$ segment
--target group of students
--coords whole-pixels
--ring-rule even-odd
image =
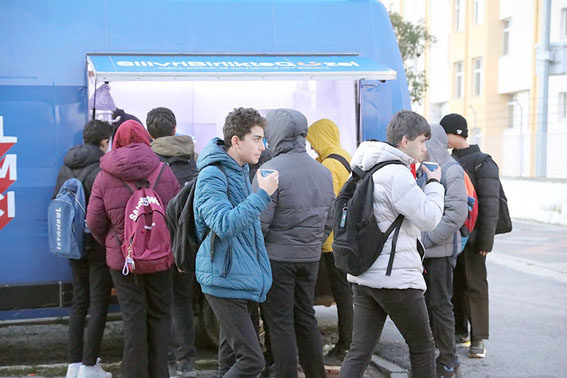
[[[490,225],[484,225],[482,235],[471,239],[462,254],[454,253],[454,238],[466,215],[466,196],[461,165],[455,164],[441,173],[450,157],[446,148],[454,148],[453,157],[478,152],[478,147],[466,144],[466,121],[458,115],[446,116],[440,125],[431,125],[415,112],[401,111],[392,118],[387,129],[387,142],[363,141],[352,157],[341,147],[338,127],[326,118],[309,126],[304,115],[293,109],[275,109],[264,117],[253,108],[238,108],[228,114],[223,127],[223,138],[212,138],[197,158],[191,137],[176,135],[176,118],[169,108],[155,108],[147,114],[147,131],[138,119],[125,119],[117,128],[99,120],[88,121],[83,130],[84,144],[69,149],[57,180],[55,194],[66,179],[76,177],[82,181],[86,196],[89,234],[85,234],[85,258],[70,261],[73,275],[73,307],[69,328],[70,362],[66,377],[110,377],[98,359],[111,288],[115,287],[124,325],[124,346],[121,369],[122,377],[196,377],[191,300],[193,276],[173,268],[149,274],[123,274],[126,260],[120,247],[124,238],[125,210],[131,191],[126,183],[153,179],[153,187],[165,206],[198,171],[194,197],[195,233],[201,243],[195,261],[195,277],[220,324],[217,377],[258,377],[273,360],[273,373],[278,377],[297,377],[297,359],[307,377],[325,377],[325,363],[341,364],[341,377],[362,377],[381,332],[387,315],[391,317],[409,345],[413,377],[450,376],[458,366],[455,350],[455,332],[468,336],[468,320],[472,326],[471,356],[484,357],[483,340],[488,338],[488,298],[484,260],[491,248]],[[347,275],[335,267],[332,250],[333,203],[353,168],[366,172],[381,161],[398,160],[404,164],[390,165],[374,173],[374,216],[383,232],[401,213],[405,218],[397,238],[397,247],[391,275],[385,276],[392,239],[387,240],[381,255],[367,271],[357,276]],[[339,341],[325,357],[313,308],[314,290],[320,263],[326,265],[339,316]],[[260,303],[271,358],[267,363],[261,348],[253,315]],[[440,169],[419,168],[428,179],[421,189],[409,167],[423,159],[439,162]],[[455,262],[455,281],[462,289],[460,303],[455,302],[455,318],[451,302]],[[272,156],[253,175],[251,171],[267,154],[266,143]],[[315,161],[306,151],[306,139],[318,156]],[[82,335],[88,308],[89,318],[85,341]],[[426,250],[424,265],[419,252],[422,240]],[[482,172],[498,173],[488,162]],[[435,344],[441,352],[435,365]],[[485,200],[478,188],[480,204]]]

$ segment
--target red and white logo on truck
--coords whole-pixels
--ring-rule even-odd
[[[0,115],[0,230],[10,222],[15,216],[15,192],[6,190],[17,180],[17,154],[5,154],[13,145],[17,143],[17,137],[4,136],[3,127],[3,117]]]

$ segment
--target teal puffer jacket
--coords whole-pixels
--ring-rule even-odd
[[[199,249],[196,259],[196,278],[205,294],[223,298],[252,300],[260,303],[264,301],[272,283],[271,269],[261,230],[259,215],[263,212],[270,200],[270,196],[262,189],[252,194],[248,165],[240,166],[225,150],[224,142],[218,138],[213,138],[201,153],[196,165],[200,171],[195,192],[194,209],[197,236],[202,239],[208,228],[212,231],[206,237]],[[213,232],[216,235],[212,254],[210,240]],[[222,166],[222,172],[218,165]]]

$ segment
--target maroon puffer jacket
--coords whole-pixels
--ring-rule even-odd
[[[135,181],[147,178],[159,165],[159,159],[146,143],[133,143],[109,152],[100,159],[101,170],[95,179],[87,211],[87,223],[95,239],[100,243],[106,246],[106,262],[111,269],[122,270],[124,263],[124,259],[117,236],[120,240],[124,240],[124,224],[125,208],[131,194],[120,180]],[[176,178],[170,168],[166,166],[155,189],[166,206],[172,197],[179,191],[180,187]]]

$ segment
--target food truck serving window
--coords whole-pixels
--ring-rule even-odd
[[[97,81],[174,80],[229,80],[233,79],[242,80],[244,76],[248,80],[258,79],[263,80],[359,80],[363,79],[374,80],[396,80],[396,71],[370,59],[354,55],[288,55],[284,56],[266,55],[245,56],[225,55],[110,55],[91,54],[87,56],[89,67]]]

